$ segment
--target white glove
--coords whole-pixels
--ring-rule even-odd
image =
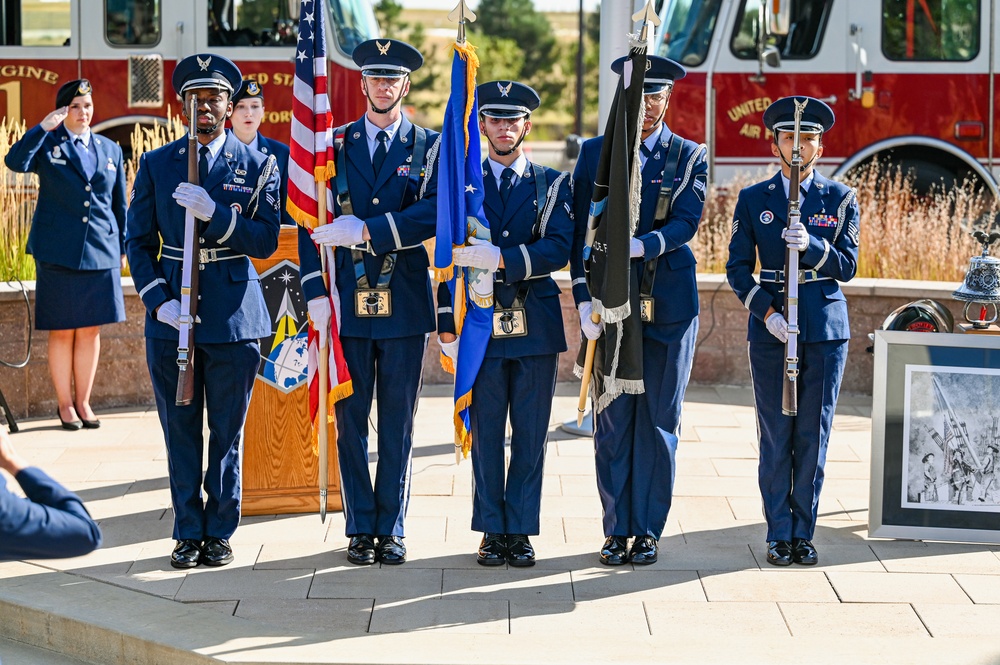
[[[307,302],[308,313],[314,328],[322,340],[327,340],[327,338],[331,316],[331,308],[329,299],[326,296],[318,298],[312,299]]]
[[[591,320],[592,312],[592,301],[584,301],[579,304],[578,308],[580,316],[580,321],[581,329],[585,337],[589,340],[597,340],[601,335],[604,326],[603,321],[596,323]]]
[[[181,313],[179,300],[171,299],[161,304],[155,312],[155,318],[160,321],[178,330],[180,329],[180,325],[179,318]]]
[[[455,337],[457,338],[451,342],[444,342],[439,339],[439,343],[442,353],[456,363],[457,359],[459,347],[459,337]]]
[[[314,229],[312,236],[313,241],[318,244],[345,247],[359,244],[363,241],[364,221],[353,215],[340,215],[332,223],[319,226]]]
[[[782,230],[781,237],[786,241],[788,249],[793,249],[799,251],[803,251],[808,248],[809,242],[809,235],[804,225],[800,222],[797,222]]]
[[[184,182],[181,182],[175,190],[172,196],[179,204],[192,212],[195,216],[203,221],[209,221],[215,212],[216,205],[205,189],[199,186]]]
[[[788,323],[781,313],[776,312],[767,318],[765,322],[767,330],[776,338],[783,343],[787,342],[788,338]]]
[[[645,253],[644,246],[640,240],[636,238],[630,238],[630,258],[640,258],[644,257]]]
[[[500,248],[485,240],[470,237],[468,241],[472,246],[458,247],[453,250],[453,261],[456,266],[463,266],[483,269],[493,273],[498,269],[501,256]]]

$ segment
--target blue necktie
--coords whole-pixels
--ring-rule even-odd
[[[207,145],[200,147],[199,172],[199,184],[203,187],[207,179],[209,168],[208,161],[209,149]]]
[[[90,150],[88,146],[83,143],[82,138],[78,137],[75,140],[75,144],[80,154],[81,160],[83,164],[86,175],[88,179],[92,179],[96,171],[96,156]]]
[[[500,192],[501,200],[506,205],[511,189],[512,191],[512,180],[514,173],[513,169],[509,167],[505,167],[501,174]]]
[[[372,161],[374,170],[377,175],[380,171],[385,160],[387,152],[388,134],[383,130],[378,132],[376,139],[376,148],[373,155]]]

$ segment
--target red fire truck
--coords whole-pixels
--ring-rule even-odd
[[[820,163],[826,175],[841,175],[876,158],[914,170],[920,188],[945,179],[946,185],[969,176],[980,179],[997,195],[996,175],[1000,172],[1000,139],[994,119],[998,102],[997,77],[1000,31],[995,0],[665,0],[656,51],[685,65],[689,75],[678,83],[667,115],[670,126],[684,136],[708,144],[712,180],[723,183],[738,170],[755,170],[774,162],[768,147],[771,135],[761,124],[761,113],[774,99],[799,93],[823,99],[836,112],[836,128],[824,139],[825,153]]]
[[[285,142],[289,140],[295,48],[300,0],[45,0],[3,0],[0,6],[0,114],[35,125],[54,108],[55,93],[63,82],[81,77],[90,79],[95,87],[95,115],[93,129],[129,148],[129,137],[136,123],[149,126],[164,121],[169,108],[175,116],[181,111],[170,81],[175,64],[185,56],[206,51],[222,54],[237,63],[246,78],[254,78],[265,86],[267,104],[262,133]],[[365,111],[359,93],[360,75],[349,56],[356,45],[379,34],[371,0],[314,0],[316,7],[326,12],[331,100],[335,123],[357,118]]]

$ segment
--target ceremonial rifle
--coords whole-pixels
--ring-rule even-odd
[[[798,298],[799,250],[792,248],[786,248],[786,259],[784,269],[784,281],[785,301],[784,314],[788,328],[785,346],[786,355],[782,391],[782,414],[789,416],[797,416],[797,381],[799,373],[798,340],[799,329],[798,322]],[[790,168],[788,209],[786,230],[800,222],[800,181],[802,165],[800,128],[802,115],[809,100],[795,100],[793,146]]]
[[[200,264],[198,246],[198,221],[191,209],[185,209],[185,219],[181,284],[178,354],[177,360],[178,370],[178,380],[175,401],[178,406],[188,405],[192,402],[194,395],[194,329],[197,313]],[[191,92],[188,102],[189,106],[188,113],[189,122],[187,148],[188,158],[188,183],[200,186],[197,129],[197,95]]]

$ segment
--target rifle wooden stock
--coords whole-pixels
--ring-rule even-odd
[[[178,380],[175,401],[178,406],[190,405],[194,397],[194,374],[195,344],[194,327],[197,313],[200,265],[198,247],[198,221],[191,210],[185,209],[185,220],[180,307],[180,320],[177,363],[178,367]],[[189,124],[187,148],[188,158],[188,183],[199,186],[199,144],[196,133],[197,115],[197,97],[192,93],[189,100]]]
[[[785,347],[785,363],[782,387],[782,413],[787,416],[796,416],[798,411],[797,400],[797,382],[799,371],[798,333],[799,250],[786,247],[786,259],[784,269],[784,284],[785,300],[784,315],[787,323],[788,331]],[[800,128],[801,117],[807,102],[795,102],[795,117],[792,158],[790,164],[788,212],[786,226],[786,230],[800,222],[800,183],[802,166]]]

